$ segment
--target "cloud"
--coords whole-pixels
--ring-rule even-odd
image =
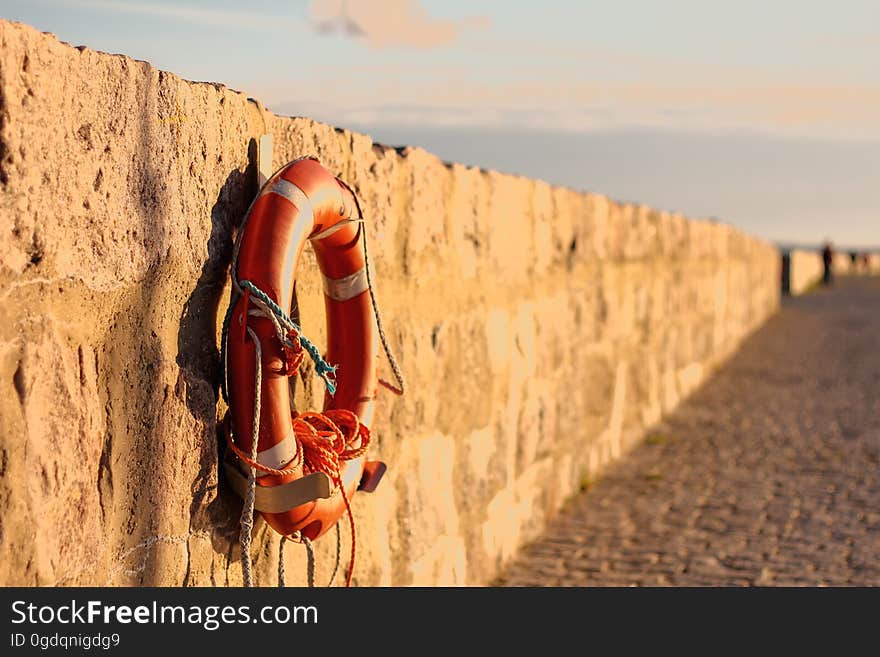
[[[880,46],[880,32],[867,32],[869,33],[847,34],[827,34],[802,40],[802,44],[807,47],[814,48],[826,48],[830,47],[848,49],[856,49],[876,47]]]
[[[348,0],[313,0],[309,12],[317,30],[326,33],[339,32],[350,37],[364,39],[371,48],[399,47],[425,49],[440,47],[454,42],[463,29],[484,29],[490,24],[487,16],[471,16],[457,20],[431,18],[417,0],[374,0],[370,2],[352,2]]]
[[[701,132],[754,129],[784,134],[824,136],[839,138],[880,138],[880,126],[875,118],[880,114],[880,90],[864,86],[818,85],[657,86],[640,84],[604,84],[534,82],[499,85],[482,85],[460,81],[456,84],[430,79],[401,83],[371,79],[361,86],[355,76],[341,84],[336,79],[337,91],[316,86],[308,96],[292,101],[275,97],[266,103],[276,111],[306,116],[341,126],[455,126],[577,133],[634,127],[666,128]]]
[[[67,5],[104,12],[135,15],[187,23],[199,26],[209,25],[214,27],[259,30],[281,27],[276,19],[270,22],[262,16],[250,11],[210,6],[191,6],[180,4],[174,4],[109,0],[75,0]],[[55,0],[42,0],[40,4],[56,5],[63,4]],[[286,18],[283,22],[288,28],[292,21]]]

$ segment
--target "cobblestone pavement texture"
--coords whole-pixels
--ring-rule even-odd
[[[527,547],[496,583],[507,586],[583,586],[880,585],[880,278],[841,278],[833,285],[784,302],[780,312],[741,345],[741,349],[669,417],[647,434],[646,439],[561,511],[539,540]]]

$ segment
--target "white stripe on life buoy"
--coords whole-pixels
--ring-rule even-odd
[[[261,196],[269,194],[276,194],[288,200],[302,213],[307,213],[312,214],[312,206],[306,194],[296,185],[282,178],[277,178],[264,187]]]
[[[276,469],[283,469],[296,457],[297,451],[297,446],[295,436],[292,428],[288,434],[282,441],[271,447],[258,453],[256,460],[262,465]],[[256,474],[257,478],[271,474],[257,469]],[[245,464],[245,468],[250,467]]]
[[[337,301],[345,301],[359,295],[368,289],[368,284],[365,267],[347,276],[337,279],[324,278],[324,291],[327,296]]]

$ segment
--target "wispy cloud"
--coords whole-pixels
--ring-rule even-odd
[[[803,44],[808,47],[830,47],[851,49],[855,49],[867,47],[876,47],[880,46],[880,32],[867,32],[855,34],[828,34],[803,40]]]
[[[75,0],[63,3],[56,0],[36,0],[41,4],[70,6],[120,14],[126,14],[178,21],[201,27],[208,26],[241,29],[274,29],[284,25],[289,26],[293,23],[305,26],[305,19],[296,20],[289,17],[275,17],[269,22],[265,16],[253,12],[214,6],[198,6],[179,4],[171,4],[140,1],[136,2],[109,0]]]
[[[464,126],[580,133],[603,129],[634,127],[670,128],[703,131],[733,130],[745,128],[804,135],[808,134],[846,138],[880,137],[880,126],[875,119],[880,113],[880,88],[826,85],[802,86],[669,87],[633,84],[622,85],[527,83],[483,87],[473,84],[431,86],[430,80],[423,84],[398,85],[372,82],[369,89],[348,83],[344,92],[336,94],[332,103],[322,101],[323,93],[289,102],[278,98],[268,102],[276,111],[309,116],[339,125],[378,126],[385,125]]]
[[[310,7],[310,14],[317,29],[322,32],[338,32],[351,37],[363,39],[372,48],[399,47],[426,49],[440,47],[454,42],[462,30],[470,28],[485,28],[490,24],[487,16],[471,16],[456,20],[432,18],[417,0],[374,0],[370,2],[353,2],[346,0],[314,0]]]

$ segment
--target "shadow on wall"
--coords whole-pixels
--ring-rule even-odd
[[[239,529],[240,500],[225,486],[220,485],[218,467],[221,441],[225,441],[216,415],[222,369],[217,342],[217,335],[225,302],[221,297],[224,291],[232,255],[234,232],[239,226],[256,192],[256,141],[251,138],[248,148],[248,166],[243,172],[233,168],[220,189],[211,211],[211,231],[207,246],[207,257],[198,280],[184,305],[179,324],[177,361],[186,391],[185,402],[190,412],[204,430],[204,444],[199,471],[191,486],[192,500],[190,506],[190,532],[206,531],[210,533],[214,550],[231,558],[232,548]],[[216,484],[218,490],[212,501],[205,504]],[[188,569],[183,585],[187,585],[190,573]]]
[[[156,363],[161,361],[162,351],[156,318],[156,308],[161,302],[160,278],[163,264],[159,255],[167,226],[166,209],[171,201],[167,188],[149,155],[155,123],[150,99],[155,90],[144,86],[140,115],[131,119],[137,129],[137,149],[133,155],[128,186],[139,202],[133,216],[150,259],[149,266],[152,271],[124,304],[131,311],[116,314],[109,329],[101,358],[103,366],[99,369],[100,385],[107,393],[107,422],[97,479],[102,515],[122,511],[129,520],[123,530],[137,539],[155,535],[154,514],[142,513],[138,509],[164,503],[167,492],[156,477],[143,476],[156,471],[160,457],[151,440],[154,427],[161,421],[161,408],[169,390],[162,387],[156,371]],[[145,561],[133,572],[140,572],[143,579],[150,570]],[[99,171],[94,190],[100,191],[102,178]],[[120,461],[119,454],[130,454],[131,458]],[[140,523],[134,519],[143,518],[148,520]],[[160,74],[159,87],[164,84]]]

